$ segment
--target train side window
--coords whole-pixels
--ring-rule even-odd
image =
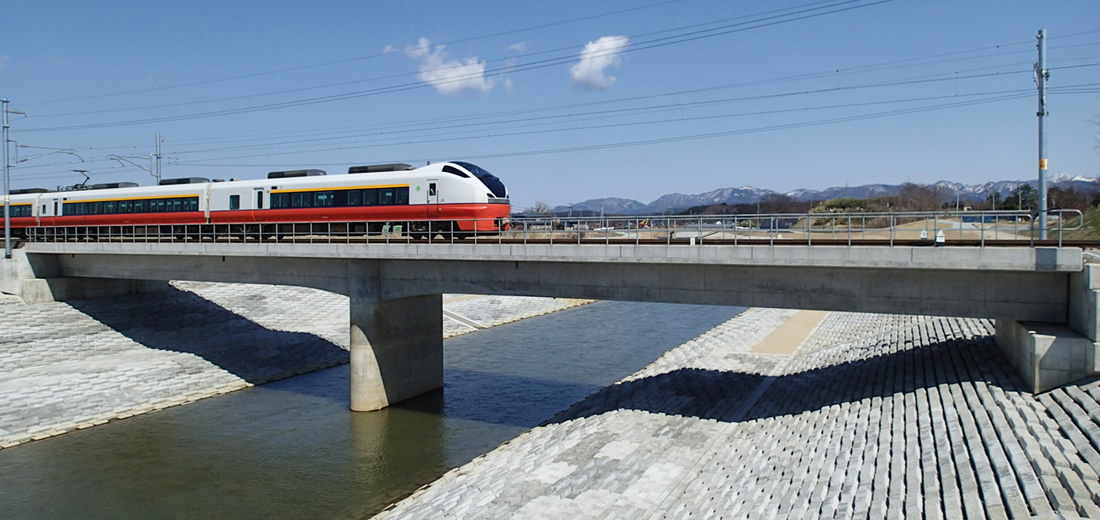
[[[346,206],[357,206],[361,205],[362,201],[362,194],[360,190],[346,190]]]
[[[186,207],[188,211],[198,211],[199,202],[197,197],[193,197],[186,199],[185,204],[186,202]]]
[[[42,207],[40,215],[46,215],[47,205],[43,204]],[[9,217],[10,215],[10,209],[9,211]]]
[[[398,205],[408,205],[409,201],[409,189],[405,187],[395,189],[395,199],[394,203]]]
[[[104,214],[113,214],[118,212],[118,205],[117,201],[106,201],[104,204]]]
[[[432,197],[436,196],[437,192],[436,187],[436,183],[429,183],[429,187],[428,194],[431,198]]]
[[[324,191],[320,192],[314,192],[314,201],[313,207],[330,207],[334,205],[334,196],[333,192],[329,191]]]
[[[393,205],[395,197],[394,190],[391,188],[387,188],[379,190],[379,205]]]
[[[229,200],[229,210],[240,210],[240,195],[230,195]]]
[[[304,204],[305,195],[301,192],[296,192],[291,194],[291,208],[299,208],[306,207]]]
[[[132,213],[132,201],[119,201],[119,213]]]
[[[363,192],[363,200],[362,205],[367,206],[373,206],[379,204],[379,189],[364,189]]]
[[[149,201],[145,199],[141,199],[143,200],[138,200],[134,201],[134,213],[144,213],[148,211],[148,205]]]

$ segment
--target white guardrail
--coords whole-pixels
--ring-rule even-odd
[[[575,244],[623,242],[702,245],[709,243],[719,244],[758,243],[765,241],[770,244],[827,242],[835,245],[838,241],[889,244],[927,240],[931,244],[967,243],[983,246],[989,241],[1015,241],[1034,246],[1038,235],[1038,220],[1034,213],[1023,211],[952,211],[945,212],[835,213],[672,216],[608,216],[600,217],[542,216],[511,218],[509,230],[476,235],[437,230],[432,233],[410,231],[409,222],[348,222],[142,225],[41,227],[28,229],[26,239],[32,242],[81,241],[108,241],[131,242],[157,241],[250,242],[286,241],[300,243],[412,242],[439,243],[480,243],[527,242]],[[1062,246],[1063,232],[1082,228],[1083,216],[1079,210],[1048,210],[1048,237]],[[478,227],[493,227],[493,220],[476,220]]]

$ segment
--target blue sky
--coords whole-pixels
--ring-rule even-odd
[[[9,0],[2,11],[6,29],[0,41],[0,95],[29,116],[11,116],[11,133],[23,162],[12,170],[12,188],[64,185],[83,180],[73,169],[89,170],[94,182],[152,182],[151,175],[111,154],[148,167],[156,133],[163,134],[164,177],[258,178],[277,170],[317,167],[338,175],[351,165],[467,159],[495,172],[508,186],[517,210],[541,201],[555,205],[614,195],[648,202],[665,193],[697,193],[736,185],[782,190],[875,183],[954,181],[968,183],[1037,177],[1037,100],[1031,71],[1037,30],[1048,31],[1050,173],[1100,177],[1100,1],[1037,1],[795,0],[783,2],[649,1],[307,2]],[[76,151],[42,156],[56,148]]]

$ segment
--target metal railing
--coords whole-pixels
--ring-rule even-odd
[[[376,243],[497,243],[602,244],[621,243],[682,245],[731,244],[766,244],[869,243],[892,246],[899,241],[910,245],[914,241],[948,245],[962,243],[985,246],[988,241],[1013,241],[1035,245],[1037,234],[1037,216],[1025,211],[766,214],[684,216],[574,217],[547,216],[511,219],[509,231],[474,234],[445,231],[426,232],[410,231],[409,222],[361,222],[135,225],[43,227],[27,229],[27,240],[33,242],[199,242]],[[1060,247],[1064,232],[1082,228],[1083,215],[1079,210],[1049,210],[1047,234],[1054,234]],[[477,219],[474,223],[483,230],[491,220]]]

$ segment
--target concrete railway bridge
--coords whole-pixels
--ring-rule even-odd
[[[1100,345],[1098,341],[1100,266],[1087,264],[1080,248],[907,247],[723,245],[390,243],[386,244],[224,243],[56,243],[27,243],[8,260],[0,260],[0,291],[15,294],[30,302],[104,296],[156,289],[169,280],[298,285],[344,294],[350,298],[351,408],[358,411],[376,410],[443,386],[442,294],[453,293],[536,296],[988,318],[996,320],[997,343],[1033,391],[1041,392],[1100,372]]]

